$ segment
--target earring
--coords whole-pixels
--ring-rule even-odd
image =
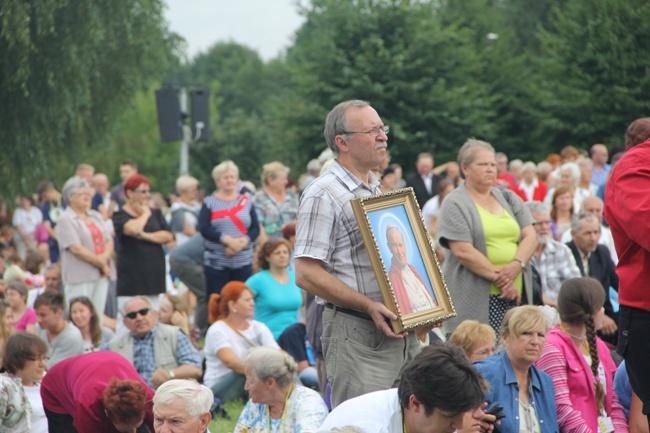
[[[233,314],[237,314],[237,310],[235,309],[233,309]]]

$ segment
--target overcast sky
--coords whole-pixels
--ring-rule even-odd
[[[191,59],[200,52],[204,52],[217,42],[231,40],[257,50],[265,61],[277,56],[281,51],[292,43],[292,36],[303,23],[303,18],[297,14],[296,0],[166,0],[167,7],[165,14],[172,30],[185,38],[188,44],[188,54]]]

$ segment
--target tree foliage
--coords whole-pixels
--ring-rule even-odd
[[[109,135],[115,122],[131,102],[136,92],[160,75],[172,56],[178,39],[168,31],[163,16],[161,0],[127,0],[118,2],[58,0],[39,0],[38,2],[20,1],[4,2],[0,8],[0,96],[2,102],[0,116],[0,139],[5,149],[0,160],[5,172],[5,189],[13,192],[32,189],[38,180],[47,177],[60,179],[70,174],[79,154],[89,147],[99,150],[109,142]]]

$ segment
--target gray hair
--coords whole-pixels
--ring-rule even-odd
[[[368,102],[360,100],[349,100],[340,103],[333,108],[329,113],[326,118],[324,130],[324,137],[327,144],[334,154],[338,154],[338,150],[335,139],[337,135],[348,130],[348,126],[346,116],[347,110],[351,108],[361,108],[369,106]]]
[[[529,209],[530,213],[543,214],[549,213],[549,211],[548,207],[541,202],[539,201],[530,201],[523,204]]]
[[[517,167],[522,168],[523,164],[522,160],[520,159],[515,159],[511,161],[510,160],[509,167],[511,171],[515,168]],[[522,170],[523,172],[523,169]]]
[[[147,303],[147,308],[151,309],[149,310],[154,310],[155,308],[150,298],[149,298],[145,296],[134,296],[124,303],[121,309],[121,314],[126,317],[126,306],[133,302],[137,300],[141,300]]]
[[[222,176],[225,171],[229,170],[233,170],[239,179],[239,170],[236,164],[231,160],[225,160],[219,164],[214,167],[212,171],[212,177],[215,182]]]
[[[199,182],[196,178],[188,175],[183,175],[176,179],[175,185],[176,189],[179,194],[184,192],[188,190],[194,186],[198,186]]]
[[[576,161],[576,164],[581,168],[587,167],[592,168],[593,168],[593,162],[591,159],[587,158],[581,158]]]
[[[78,176],[74,176],[66,181],[62,190],[62,194],[68,201],[70,196],[76,193],[79,188],[89,187],[88,182],[84,179]]]
[[[594,195],[591,195],[586,197],[581,201],[580,206],[580,212],[584,212],[585,205],[585,201],[586,202],[590,200],[594,200],[598,202],[602,207],[604,204],[603,200],[599,197]]]
[[[560,167],[560,174],[561,174],[566,171],[570,171],[572,176],[574,180],[574,186],[577,186],[580,180],[581,175],[579,165],[573,162],[569,162],[564,164]]]
[[[552,164],[546,161],[541,161],[541,162],[537,164],[537,173],[539,174],[545,171],[550,173],[553,169],[553,168]]]
[[[522,173],[526,171],[527,170],[531,170],[536,173],[537,171],[537,167],[535,163],[531,161],[526,161],[528,162],[523,163],[521,167],[521,171]]]
[[[156,411],[156,407],[160,405],[170,405],[174,403],[179,399],[185,403],[186,411],[189,417],[196,418],[205,413],[209,413],[214,400],[213,392],[208,388],[191,379],[173,379],[164,383],[158,387],[153,398],[153,410]]]
[[[495,153],[494,147],[490,144],[484,141],[473,139],[475,138],[469,138],[463,145],[460,149],[458,154],[457,161],[460,166],[466,166],[470,164],[474,161],[477,150],[481,149],[485,149]],[[463,172],[461,169],[460,175],[462,179],[466,179]]]
[[[600,226],[600,222],[594,214],[587,212],[580,212],[577,214],[572,216],[571,223],[571,230],[576,233],[580,227],[580,221],[584,220],[588,222],[597,222]]]
[[[270,347],[263,346],[254,348],[244,359],[244,366],[252,368],[252,372],[257,379],[262,380],[273,378],[280,387],[286,387],[297,379],[298,366],[292,357],[284,351]]]

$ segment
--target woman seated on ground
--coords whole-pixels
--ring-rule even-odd
[[[209,306],[210,322],[214,322],[208,330],[205,341],[206,370],[204,376],[204,384],[213,390],[214,396],[224,402],[236,399],[245,399],[247,395],[244,386],[246,379],[244,375],[244,358],[255,347],[262,346],[279,347],[267,326],[260,322],[253,320],[255,303],[252,292],[243,282],[231,281],[224,286],[220,295],[214,294],[210,297]]]
[[[5,293],[6,298],[11,308],[13,315],[13,330],[16,332],[24,332],[35,333],[37,319],[35,310],[27,306],[28,290],[26,284],[16,281],[8,283]]]
[[[158,316],[158,322],[179,327],[188,337],[191,337],[190,333],[189,314],[186,302],[182,297],[165,293],[160,302],[160,306]]]
[[[547,374],[537,369],[533,364],[541,356],[548,327],[547,319],[540,309],[534,306],[519,306],[508,311],[503,320],[500,333],[504,349],[496,354],[474,364],[476,368],[490,384],[490,390],[486,396],[488,404],[496,402],[503,406],[506,417],[502,419],[498,429],[503,432],[559,433],[552,380]]]
[[[486,324],[482,324],[475,320],[465,320],[459,324],[450,337],[449,342],[463,349],[467,357],[471,361],[480,361],[494,354],[496,349],[496,335],[492,327]]]
[[[69,309],[70,317],[70,321],[81,331],[84,342],[84,348],[85,352],[97,351],[100,345],[109,341],[115,336],[115,333],[110,329],[100,325],[99,319],[91,300],[84,296],[80,296],[71,300]]]
[[[48,426],[40,394],[40,382],[45,372],[48,348],[46,343],[36,335],[22,332],[11,336],[6,343],[6,350],[3,356],[3,363],[6,373],[0,374],[0,431],[5,432],[28,433],[48,433]]]
[[[250,399],[240,416],[234,432],[239,433],[254,431],[282,431],[299,433],[317,431],[329,412],[321,396],[316,392],[300,385],[297,379],[297,366],[290,355],[280,350],[268,347],[261,347],[253,350],[245,359],[246,390],[250,393]]]
[[[609,431],[628,433],[628,427],[624,413],[612,386],[616,367],[606,344],[595,333],[601,328],[604,312],[605,293],[599,281],[590,277],[570,278],[562,284],[558,297],[557,306],[561,323],[549,331],[542,356],[536,364],[539,368],[549,374],[553,379],[558,418],[562,432],[599,432],[599,426],[603,425],[612,427]]]
[[[295,284],[295,272],[288,270],[290,259],[290,249],[288,241],[284,239],[278,239],[264,243],[259,250],[257,256],[258,265],[262,269],[247,279],[246,284],[255,295],[255,318],[268,326],[277,341],[286,328],[298,321],[298,314],[303,304],[303,291]]]

